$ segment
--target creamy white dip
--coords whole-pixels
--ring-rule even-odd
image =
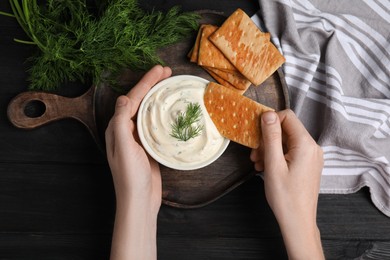
[[[203,101],[204,92],[207,84],[206,80],[195,77],[176,76],[162,82],[151,91],[150,95],[146,95],[137,117],[141,117],[141,124],[137,127],[142,127],[140,137],[146,141],[149,146],[162,160],[155,159],[170,167],[184,169],[194,167],[208,161],[220,155],[226,147],[228,142],[218,131],[210,118]],[[172,130],[172,125],[175,121],[179,113],[185,113],[188,103],[198,103],[202,110],[202,114],[201,118],[196,124],[204,125],[200,135],[185,141],[181,141],[176,138],[171,136]]]

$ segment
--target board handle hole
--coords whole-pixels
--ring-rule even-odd
[[[46,109],[46,106],[42,101],[38,100],[32,100],[27,103],[24,109],[24,114],[28,117],[32,118],[36,118],[41,116],[45,113]]]

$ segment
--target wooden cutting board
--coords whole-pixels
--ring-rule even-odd
[[[109,86],[103,84],[97,87],[93,86],[82,96],[75,98],[67,98],[52,94],[40,92],[28,92],[22,93],[13,99],[8,106],[8,117],[13,124],[20,128],[34,128],[64,118],[74,118],[84,124],[89,130],[100,148],[104,151],[104,133],[109,121],[113,114],[115,103],[118,94]],[[250,149],[235,143],[231,142],[223,155],[211,165],[201,169],[189,171],[180,171],[161,166],[163,189],[162,199],[164,204],[181,208],[193,208],[203,206],[219,198],[247,180],[255,174],[252,163],[249,158]],[[172,70],[174,75],[195,75],[213,81],[212,77],[200,67],[190,62],[187,56],[195,41],[196,31],[192,36],[179,43],[163,49],[159,53],[161,57]],[[280,69],[258,87],[251,86],[245,94],[250,98],[279,111],[290,106],[283,74]],[[210,11],[199,11],[202,17],[201,23],[220,25],[227,18],[223,14]],[[144,73],[137,73],[127,70],[122,74],[121,85],[128,89],[135,85]],[[38,101],[44,104],[45,110],[42,115],[31,118],[25,115],[26,106],[33,101]]]
[[[199,207],[207,204],[217,199],[255,175],[252,162],[249,160],[250,149],[235,143],[231,142],[225,152],[219,159],[209,166],[204,168],[192,171],[182,171],[170,169],[161,165],[161,169],[163,184],[163,203],[174,207],[187,208]],[[289,107],[288,92],[285,83],[282,71],[280,69],[258,87],[251,86],[245,94],[247,96],[263,104],[271,107],[278,111]],[[160,55],[167,65],[171,67],[173,71],[173,75],[179,75],[186,74],[199,76],[207,79],[211,81],[215,81],[211,76],[200,67],[190,62],[187,56],[195,41],[196,33],[191,38],[174,45],[160,51]],[[202,18],[201,23],[206,23],[220,25],[226,19],[225,15],[211,11],[200,11]],[[134,85],[136,81],[134,79],[134,74],[128,73],[123,79],[126,85]]]

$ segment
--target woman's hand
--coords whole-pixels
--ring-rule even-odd
[[[303,125],[291,110],[287,110],[276,113],[272,112],[263,113],[261,120],[262,132],[262,145],[251,153],[251,158],[255,165],[255,170],[264,171],[264,178],[266,198],[280,226],[288,254],[290,259],[324,259],[319,232],[316,222],[317,205],[321,174],[323,166],[323,154],[321,149],[312,138]]]
[[[105,132],[107,156],[111,170],[115,189],[117,205],[111,255],[111,259],[156,259],[156,228],[157,216],[161,203],[161,176],[158,164],[156,161],[149,157],[139,142],[135,121],[136,113],[143,98],[146,94],[155,84],[171,75],[171,69],[157,65],[144,75],[144,76],[131,90],[126,96],[121,96],[117,99],[115,112]]]

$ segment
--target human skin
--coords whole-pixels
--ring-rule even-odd
[[[138,137],[135,120],[136,114],[141,101],[148,91],[158,82],[170,76],[172,72],[170,68],[157,65],[150,70],[131,90],[127,95],[119,97],[116,102],[115,113],[110,121],[105,133],[107,150],[107,158],[111,169],[116,197],[116,211],[114,227],[111,250],[111,259],[119,260],[126,259],[157,259],[156,243],[157,217],[159,209],[161,205],[161,176],[159,166],[157,162],[147,155],[140,143]]]
[[[316,143],[296,116],[291,110],[285,110],[277,113],[273,112],[266,112],[261,116],[262,142],[258,149],[252,150],[251,157],[257,171],[263,171],[266,198],[280,226],[289,259],[324,259],[319,230],[316,223],[317,206],[321,175],[323,166],[323,151]]]
[[[290,259],[324,259],[322,251],[320,236],[316,221],[316,215],[320,178],[323,165],[322,151],[312,138],[292,111],[286,110],[277,113],[273,112],[265,112],[261,118],[262,134],[262,141],[259,148],[252,151],[251,156],[257,171],[264,171],[265,192],[267,200],[273,211],[280,226],[288,254]],[[161,176],[158,163],[148,156],[139,142],[135,121],[136,114],[141,101],[152,86],[171,75],[170,68],[155,65],[126,96],[120,96],[117,101],[114,115],[111,120],[106,131],[107,157],[112,173],[116,196],[116,212],[111,251],[111,260],[132,259],[157,259],[156,237],[158,212],[161,205]]]

